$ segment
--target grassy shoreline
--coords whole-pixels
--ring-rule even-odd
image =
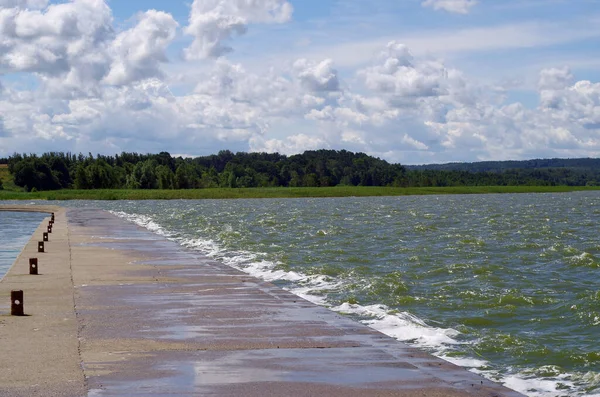
[[[489,186],[467,187],[437,187],[415,188],[373,187],[341,187],[317,188],[284,188],[212,189],[178,190],[76,190],[70,189],[30,193],[5,190],[0,190],[0,200],[161,200],[184,199],[224,199],[263,198],[343,197],[367,197],[390,196],[424,195],[467,194],[516,193],[562,193],[567,192],[600,190],[600,187],[568,186]]]

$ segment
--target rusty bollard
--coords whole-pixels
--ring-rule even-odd
[[[14,290],[12,291],[11,292],[11,315],[14,316],[24,316],[24,308],[23,297],[24,295],[22,290]]]
[[[49,233],[45,232],[43,234],[43,240],[44,242],[48,242],[49,240],[48,234]]]
[[[38,258],[30,258],[29,261],[29,267],[30,275],[38,275]]]
[[[44,243],[43,241],[39,241],[38,244],[38,253],[43,253],[44,251]]]

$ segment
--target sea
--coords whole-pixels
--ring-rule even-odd
[[[195,250],[249,274],[274,283],[314,303],[351,317],[366,325],[530,396],[600,396],[600,191],[552,194],[449,195],[363,198],[139,201],[72,201],[51,203],[69,206],[103,208],[126,220],[179,243],[183,249]],[[11,222],[16,235],[28,235],[23,222]],[[18,247],[24,240],[18,239],[9,246]],[[12,221],[5,216],[0,218],[0,224]]]

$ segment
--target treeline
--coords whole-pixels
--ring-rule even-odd
[[[563,168],[549,168],[545,169],[509,169],[505,171],[474,172],[464,171],[418,170],[408,170],[406,175],[409,184],[401,186],[422,187],[434,186],[438,187],[453,186],[596,186],[600,185],[600,170]]]
[[[215,155],[193,158],[172,157],[169,153],[150,154],[124,153],[115,156],[87,155],[58,152],[46,153],[40,156],[33,154],[15,154],[8,158],[8,166],[16,185],[29,190],[54,190],[67,188],[84,189],[184,189],[226,187],[231,188],[264,187],[312,187],[346,185],[379,186],[388,186],[401,184],[406,168],[360,153],[353,153],[346,151],[320,150],[292,156],[264,153],[234,153],[230,151],[221,151]]]
[[[484,172],[501,172],[519,169],[567,168],[583,170],[600,170],[600,159],[596,158],[581,158],[567,159],[554,158],[550,159],[513,160],[501,161],[460,162],[439,164],[414,165],[405,167],[410,170],[430,170],[453,171]]]
[[[15,154],[6,160],[15,184],[27,190],[88,189],[178,189],[272,187],[319,187],[345,185],[350,186],[440,187],[447,186],[549,186],[564,185],[573,186],[596,185],[600,179],[600,163],[598,168],[517,168],[498,171],[472,172],[465,170],[420,169],[394,164],[360,153],[330,150],[319,150],[291,156],[274,153],[250,153],[222,151],[215,155],[192,158],[172,157],[167,151],[156,154],[123,153],[113,156],[53,152],[40,155]]]

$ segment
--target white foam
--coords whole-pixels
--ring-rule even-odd
[[[375,305],[363,306],[356,304],[345,303],[331,309],[341,313],[353,314],[362,317],[369,317],[360,321],[385,334],[393,337],[399,340],[416,344],[416,345],[430,349],[443,350],[445,345],[455,345],[461,343],[453,338],[461,333],[451,328],[446,329],[428,326],[424,321],[408,312],[392,312],[386,305]]]
[[[557,381],[559,380],[547,380],[536,378],[528,378],[521,374],[517,374],[515,375],[509,375],[503,378],[502,382],[507,387],[525,394],[530,397],[548,397],[560,395],[564,395],[565,391],[564,389],[559,389],[559,383],[572,387],[572,383],[565,380]]]
[[[437,356],[492,380],[497,381],[512,389],[532,397],[548,397],[567,394],[591,397],[600,397],[600,394],[589,394],[573,393],[563,389],[579,390],[572,380],[577,376],[570,374],[562,374],[550,379],[542,379],[525,372],[506,374],[501,374],[496,371],[482,368],[489,367],[489,363],[481,359],[470,357],[458,357],[449,354],[456,346],[464,343],[457,340],[460,332],[451,328],[441,328],[428,325],[421,319],[408,312],[391,311],[387,306],[379,304],[364,306],[357,304],[344,303],[335,307],[331,307],[323,291],[340,289],[344,282],[325,275],[306,275],[298,272],[281,270],[278,263],[262,259],[260,254],[244,251],[228,251],[215,240],[198,238],[188,239],[177,237],[175,233],[165,230],[149,216],[110,211],[115,215],[177,242],[186,247],[200,251],[207,256],[258,278],[268,281],[284,280],[291,283],[290,291],[300,297],[316,304],[328,307],[334,311],[359,317],[361,322],[389,336],[425,349]],[[598,374],[578,376],[596,376],[600,378]],[[547,250],[557,250],[554,246]]]
[[[131,222],[147,229],[157,234],[165,236],[171,235],[165,231],[159,224],[155,223],[151,217],[143,215],[137,215],[129,214],[124,212],[108,211],[117,216],[125,219]]]

